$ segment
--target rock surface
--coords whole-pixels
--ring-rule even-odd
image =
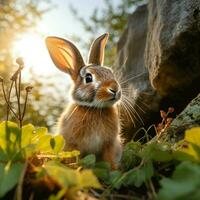
[[[146,65],[149,70],[151,83],[159,93],[168,95],[173,90],[182,87],[186,87],[194,81],[196,80],[200,80],[200,0],[183,0],[179,1],[175,0],[166,1],[162,0],[150,0],[148,6],[149,10],[148,21],[148,28],[145,58]],[[200,83],[199,88],[200,90]]]
[[[148,14],[147,5],[143,5],[138,8],[129,18],[127,27],[118,43],[118,57],[116,65],[118,71],[122,72],[122,76],[121,85],[124,90],[124,94],[123,103],[130,107],[127,101],[134,102],[133,109],[131,107],[129,111],[133,119],[130,119],[130,115],[127,113],[129,108],[125,108],[122,105],[123,116],[122,118],[124,122],[123,131],[126,135],[126,139],[128,140],[132,138],[132,132],[137,131],[138,128],[144,126],[144,124],[149,124],[153,123],[149,117],[147,113],[151,113],[157,112],[160,99],[159,95],[156,92],[151,85],[149,78],[149,74],[148,70],[145,66],[144,54],[145,50],[146,43],[147,29],[147,24]]]
[[[151,124],[155,124],[160,120],[159,109],[165,110],[169,107],[174,107],[177,114],[181,112],[187,105],[200,91],[200,0],[184,0],[180,1],[174,0],[169,1],[159,0],[149,0],[148,5],[144,5],[137,8],[135,12],[129,18],[127,27],[120,39],[118,45],[118,51],[116,68],[121,71],[124,82],[122,86],[127,88],[124,95],[129,96],[132,106],[131,110],[134,123],[130,119],[129,115],[124,114],[124,131],[128,140],[132,138],[135,132],[142,127],[148,128]]]
[[[193,127],[197,127],[200,126],[200,93],[198,96],[191,101],[188,105],[173,121],[170,126],[167,130],[168,133],[174,135],[183,137],[185,130],[189,129]]]

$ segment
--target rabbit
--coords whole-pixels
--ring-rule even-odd
[[[73,82],[72,95],[72,101],[68,106],[59,119],[58,132],[63,135],[66,142],[65,150],[71,150],[78,149],[83,157],[88,154],[95,154],[99,159],[110,163],[113,170],[117,168],[122,154],[122,140],[120,134],[120,119],[117,105],[120,101],[121,95],[121,88],[111,69],[103,65],[104,61],[104,51],[110,33],[105,33],[93,41],[93,42],[90,48],[87,65],[85,62],[79,50],[71,41],[56,37],[46,37],[46,45],[51,58],[58,69],[70,75]]]

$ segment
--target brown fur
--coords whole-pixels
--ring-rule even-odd
[[[109,35],[106,33],[95,40],[91,47],[89,55],[89,64],[86,66],[78,49],[69,41],[55,37],[49,37],[46,41],[49,52],[53,61],[60,70],[69,74],[74,82],[74,86],[72,94],[75,103],[71,103],[67,109],[62,115],[59,121],[59,133],[64,136],[66,143],[65,150],[71,150],[76,149],[80,150],[82,156],[88,154],[95,154],[98,158],[109,162],[114,170],[115,169],[120,159],[122,149],[120,135],[120,118],[115,103],[120,99],[121,93],[121,89],[114,76],[111,69],[102,66],[104,57],[104,49]],[[89,82],[87,77],[88,73],[90,77]]]
[[[120,123],[117,108],[113,107],[104,108],[100,109],[96,108],[89,108],[73,104],[64,112],[60,119],[59,126],[60,133],[63,135],[67,143],[65,147],[67,151],[68,150],[76,149],[80,150],[82,155],[91,154],[89,153],[94,153],[105,160],[111,163],[112,167],[116,167],[116,154],[122,152],[118,152],[120,147],[120,142],[118,137],[120,130]],[[99,137],[98,141],[94,141],[96,137]],[[99,142],[101,144],[98,146]]]

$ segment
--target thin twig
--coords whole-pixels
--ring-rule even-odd
[[[21,119],[23,121],[25,114],[27,103],[28,97],[28,93],[30,92],[26,91],[25,101],[24,106],[24,107]]]
[[[13,85],[13,81],[12,81],[9,89],[8,98],[7,97],[9,104],[10,102],[10,98]],[[7,106],[7,112],[6,117],[6,121],[8,121],[9,117],[9,113],[10,109],[8,105]]]
[[[150,187],[152,191],[153,196],[156,200],[157,197],[157,195],[155,189],[155,188],[151,179],[150,178],[149,183]]]
[[[20,102],[21,94],[21,69],[19,73],[18,87],[18,94],[19,98],[18,103],[19,114],[20,124],[20,129],[22,126],[22,121],[21,108]]]
[[[12,108],[9,102],[8,103],[8,99],[7,99],[4,87],[4,83],[2,81],[2,87],[4,98],[6,102],[9,107],[9,108],[13,114],[16,118],[17,120],[18,118],[18,117],[14,110]]]
[[[19,92],[20,88],[19,90],[17,83],[17,78],[15,81],[15,90],[17,98],[18,111],[18,115],[19,125],[21,129],[21,115],[20,102]]]

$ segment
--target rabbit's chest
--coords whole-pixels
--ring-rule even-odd
[[[84,152],[89,153],[96,153],[96,154],[100,153],[103,147],[104,141],[103,137],[102,137],[101,133],[97,132],[92,132],[94,133],[90,134],[83,138],[82,143],[80,146],[80,150],[81,148]]]
[[[59,131],[64,137],[68,146],[71,149],[77,149],[81,151],[81,153],[85,154],[89,153],[100,154],[105,145],[112,144],[115,140],[120,131],[119,120],[118,116],[115,112],[115,109],[108,109],[100,111],[94,109],[90,112],[83,107],[78,107],[75,111],[72,108],[66,113],[61,117],[60,123],[60,127]]]

